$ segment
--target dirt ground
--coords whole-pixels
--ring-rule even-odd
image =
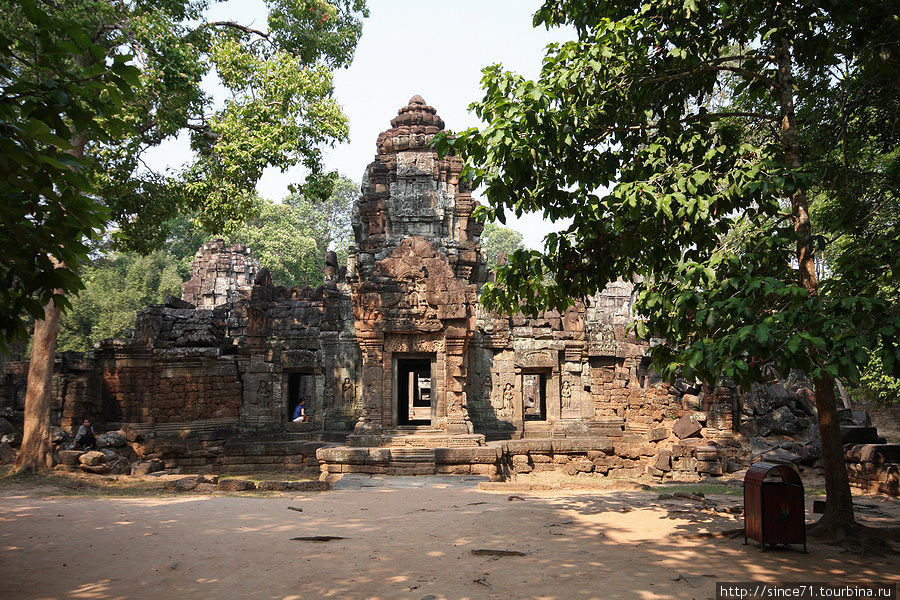
[[[527,599],[531,600],[692,599],[715,598],[715,581],[900,582],[899,557],[860,557],[831,546],[811,543],[809,555],[785,549],[761,553],[756,545],[743,546],[743,539],[701,539],[688,535],[741,527],[742,516],[699,509],[697,503],[680,499],[658,500],[658,492],[633,489],[525,491],[513,487],[480,489],[477,481],[448,477],[358,478],[341,481],[329,492],[259,497],[212,496],[100,497],[47,496],[50,491],[9,485],[0,492],[0,599],[137,599],[141,598],[299,600],[327,598],[354,600],[426,600]],[[900,525],[900,503],[882,497],[860,496],[860,518],[874,525]],[[525,556],[472,555],[478,549],[519,551]],[[740,495],[713,497],[722,506],[740,506]],[[293,540],[305,536],[338,536],[330,541]]]

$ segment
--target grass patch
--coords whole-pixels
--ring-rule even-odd
[[[704,483],[702,484],[693,484],[661,485],[652,487],[651,491],[657,493],[667,493],[671,494],[677,492],[694,494],[701,493],[705,496],[714,495],[743,496],[743,488],[739,486],[734,486],[722,484],[714,484]]]
[[[260,473],[222,473],[218,475],[219,480],[226,479],[239,479],[252,481],[256,483],[267,481],[314,481],[318,480],[318,476],[306,475],[295,472],[264,472]]]
[[[129,477],[88,475],[77,472],[54,472],[43,474],[27,473],[13,474],[11,467],[0,471],[0,493],[22,493],[33,496],[75,496],[98,497],[155,497],[167,495],[162,491],[162,481],[150,481],[134,479]]]

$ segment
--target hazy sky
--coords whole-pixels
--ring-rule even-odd
[[[364,23],[363,32],[352,66],[335,74],[335,94],[350,119],[350,142],[328,151],[326,162],[328,167],[359,181],[367,164],[374,158],[376,136],[389,127],[389,120],[417,93],[435,107],[450,129],[459,130],[480,124],[467,106],[482,97],[480,83],[482,67],[497,63],[529,77],[536,77],[540,69],[544,45],[569,38],[569,32],[532,28],[531,19],[541,0],[455,0],[448,2],[414,0],[369,0],[370,16]],[[265,4],[256,0],[232,0],[214,5],[211,19],[230,19],[265,27]],[[286,195],[288,185],[301,179],[300,169],[283,172],[270,168],[259,183],[258,190],[264,196],[277,201]],[[507,225],[522,232],[529,247],[540,248],[544,233],[561,226],[543,222],[539,215],[530,215],[518,220],[509,217]],[[187,145],[183,140],[155,150],[149,161],[153,165],[171,164],[187,161]]]

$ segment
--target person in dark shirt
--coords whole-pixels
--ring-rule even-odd
[[[75,447],[78,449],[96,449],[96,437],[93,429],[88,419],[85,419],[77,432],[75,439]]]
[[[308,416],[305,408],[306,400],[305,398],[300,400],[300,402],[295,408],[292,414],[291,418],[293,422],[304,422],[308,421]]]

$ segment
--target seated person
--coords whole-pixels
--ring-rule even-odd
[[[79,428],[75,437],[75,448],[85,450],[92,449],[96,449],[96,437],[93,429],[88,419],[85,419]]]
[[[305,422],[307,419],[305,412],[305,401],[301,400],[295,408],[292,414],[291,420],[296,423]]]

